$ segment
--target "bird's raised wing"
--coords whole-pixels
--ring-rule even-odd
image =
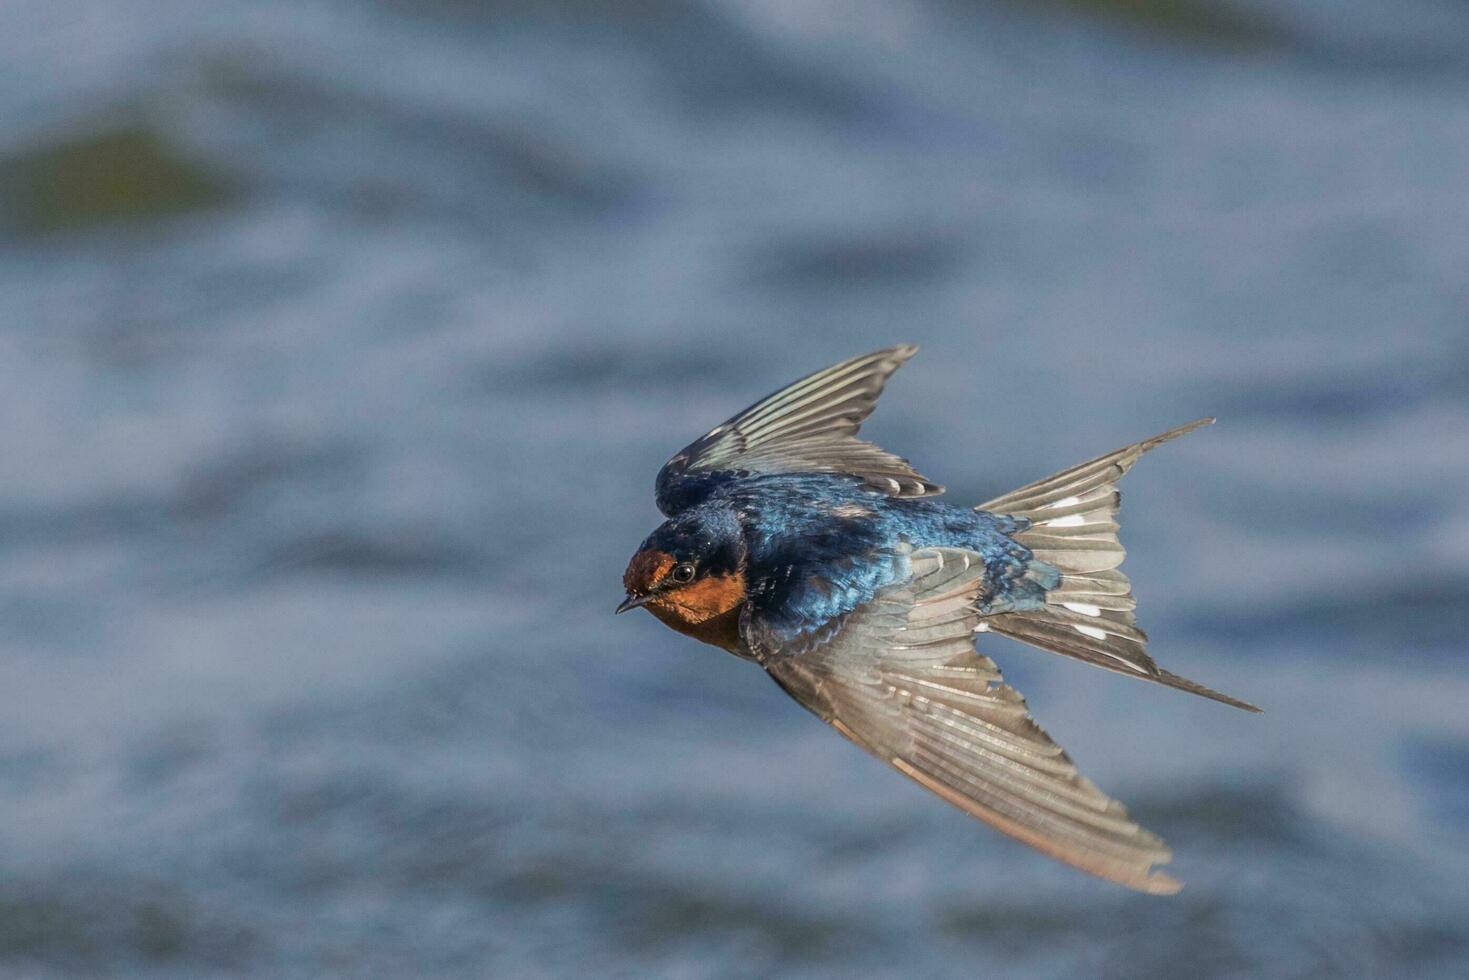
[[[1180,883],[1151,867],[1168,862],[1172,854],[1161,840],[1131,820],[1122,805],[1103,794],[1031,718],[1022,695],[1004,683],[994,662],[974,651],[972,634],[982,621],[974,607],[985,569],[979,554],[957,549],[929,548],[911,553],[908,576],[830,625],[795,635],[751,612],[742,626],[749,651],[788,693],[851,740],[949,802],[1024,843],[1087,872],[1142,891],[1165,894],[1177,891]]]
[[[869,486],[895,496],[921,496],[942,493],[943,489],[915,472],[907,461],[855,437],[863,420],[871,413],[889,375],[918,350],[914,345],[899,345],[852,358],[799,380],[745,409],[674,455],[659,472],[656,485],[657,504],[669,517],[701,500],[717,484],[731,477],[779,473],[846,473],[862,478]]]

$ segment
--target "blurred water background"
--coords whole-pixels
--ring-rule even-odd
[[[10,0],[0,8],[0,969],[4,977],[1463,977],[1469,970],[1469,277],[1469,6],[1447,0],[739,0],[732,2],[525,0]],[[1092,880],[1007,841],[870,760],[800,710],[757,670],[637,615],[611,619],[623,563],[656,521],[651,480],[668,454],[759,394],[844,356],[902,340],[923,344],[866,430],[970,503],[1204,413],[1221,423],[1151,456],[1125,481],[1124,542],[1153,650],[1168,667],[1264,705],[1259,718],[986,638],[1043,723],[1094,778],[1173,845],[1185,892],[1161,901]]]

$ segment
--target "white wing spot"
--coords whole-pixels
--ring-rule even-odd
[[[1083,615],[1095,617],[1101,615],[1101,609],[1097,605],[1082,603],[1065,602],[1061,604],[1066,608],[1072,611]]]
[[[1087,519],[1081,514],[1072,514],[1064,517],[1043,521],[1042,523],[1047,526],[1058,527],[1072,527],[1084,525]]]
[[[989,632],[991,628],[990,624],[986,621],[981,621],[973,628],[973,632],[978,633]]]
[[[1045,506],[1052,508],[1058,508],[1070,506],[1080,503],[1080,497],[1076,496],[1069,496],[1059,500]]]
[[[1078,632],[1098,640],[1106,640],[1107,634],[1105,631],[1096,627],[1076,624],[1072,627]]]

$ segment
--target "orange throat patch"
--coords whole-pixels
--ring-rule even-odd
[[[739,624],[740,610],[747,597],[745,578],[742,570],[731,574],[701,579],[686,586],[661,593],[646,604],[649,611],[671,628],[701,641],[735,652],[739,645]]]

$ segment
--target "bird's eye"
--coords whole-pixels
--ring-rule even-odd
[[[695,568],[693,564],[689,563],[681,563],[674,568],[670,575],[670,579],[676,583],[683,584],[692,581],[695,576]]]

